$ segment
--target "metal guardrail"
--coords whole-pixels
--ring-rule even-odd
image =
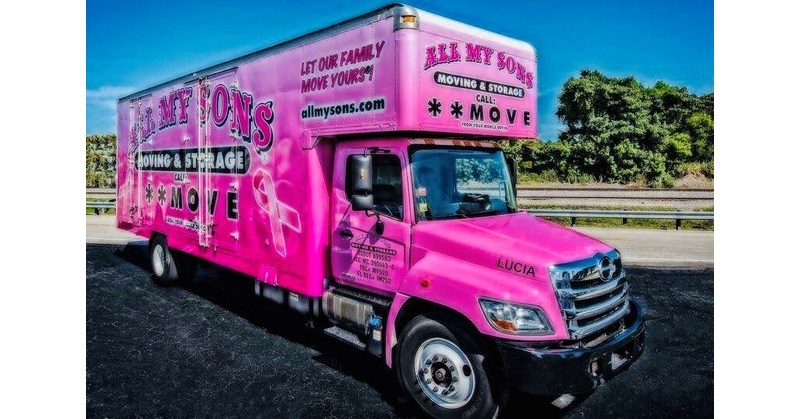
[[[535,187],[517,187],[517,200],[521,202],[539,201],[558,202],[564,203],[587,200],[601,200],[605,202],[626,201],[639,201],[639,203],[650,202],[655,205],[660,202],[671,202],[684,207],[688,205],[698,206],[713,204],[714,198],[714,189],[657,189],[643,188],[639,189],[610,187],[606,188],[581,188],[573,187],[557,188]],[[459,188],[460,192],[487,193],[497,190],[497,186],[493,188],[470,186]]]
[[[557,187],[543,186],[518,186],[517,190],[536,191],[580,191],[603,192],[672,192],[676,193],[687,192],[703,192],[714,193],[714,188],[655,188],[643,187],[639,188],[633,187],[616,186],[598,187],[588,187],[580,185],[575,185],[573,186],[561,186]]]
[[[668,219],[675,220],[676,224],[676,230],[680,229],[682,220],[703,220],[714,221],[714,212],[690,211],[625,211],[603,210],[571,210],[549,209],[524,210],[533,215],[547,217],[570,217],[570,226],[575,226],[577,218],[622,218],[623,224],[627,224],[627,219]],[[117,207],[115,202],[86,202],[86,208],[95,210],[95,214]]]
[[[672,202],[676,201],[683,202],[700,202],[711,203],[715,199],[712,197],[696,197],[674,196],[641,196],[640,194],[614,195],[608,195],[604,194],[596,195],[569,194],[557,195],[544,195],[530,194],[521,190],[517,195],[517,200],[530,201],[577,200],[600,200],[615,201],[634,200],[658,202],[659,201],[668,201]]]
[[[115,202],[87,202],[86,204],[86,208],[93,209],[113,209],[117,206]]]
[[[676,231],[680,229],[682,220],[705,220],[714,221],[714,212],[692,211],[625,211],[603,210],[576,210],[544,209],[537,209],[535,210],[525,210],[530,214],[538,216],[551,217],[570,217],[570,226],[575,226],[577,218],[622,218],[623,224],[627,224],[627,219],[670,219],[675,220],[676,226]]]
[[[561,193],[589,193],[587,192],[597,193],[602,197],[608,197],[609,195],[622,194],[626,193],[636,197],[643,194],[653,194],[664,193],[676,195],[696,193],[695,194],[705,193],[713,195],[715,189],[680,189],[658,188],[624,188],[608,187],[602,188],[592,187],[588,188],[584,187],[540,187],[520,186],[516,189],[520,192],[538,192],[543,194],[536,196],[549,197],[570,197],[567,195],[561,195]],[[86,188],[87,196],[115,196],[117,191],[113,188]],[[673,199],[707,199],[705,198],[683,197],[678,196]],[[477,190],[481,189],[468,187],[462,189],[466,191]],[[544,193],[550,193],[553,195],[544,195]],[[583,194],[578,197],[585,197]]]
[[[90,198],[116,198],[117,190],[112,188],[86,188],[86,196]]]
[[[112,201],[110,202],[86,202],[86,209],[93,209],[96,215],[100,215],[101,211],[104,213],[108,211],[107,210],[116,208],[116,202]]]

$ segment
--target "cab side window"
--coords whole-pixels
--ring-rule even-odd
[[[401,221],[403,217],[402,179],[400,160],[398,156],[389,154],[372,154],[373,170],[373,193],[374,211]],[[347,187],[346,194],[349,200],[352,202],[352,192],[349,187],[351,184],[351,174],[352,156],[349,156],[347,161],[345,186]]]

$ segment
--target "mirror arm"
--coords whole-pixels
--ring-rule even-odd
[[[374,215],[376,218],[376,222],[375,226],[376,228],[376,232],[378,235],[382,235],[384,231],[385,227],[385,223],[381,220],[380,213],[377,212],[373,210],[365,210],[365,215],[369,217],[370,216]]]

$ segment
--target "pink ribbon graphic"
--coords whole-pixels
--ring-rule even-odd
[[[283,257],[286,257],[286,243],[282,227],[284,226],[300,234],[301,228],[299,213],[293,208],[280,201],[277,197],[273,180],[270,174],[260,168],[253,177],[254,196],[259,205],[266,211],[269,216],[272,235],[272,244],[276,252]]]

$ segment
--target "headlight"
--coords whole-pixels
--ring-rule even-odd
[[[488,322],[497,330],[504,333],[523,335],[543,335],[553,333],[553,330],[543,312],[537,307],[528,306],[485,299],[479,299],[480,305]]]

